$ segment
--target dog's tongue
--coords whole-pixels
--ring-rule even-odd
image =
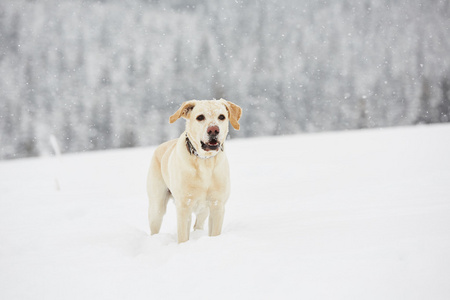
[[[211,141],[207,143],[202,143],[202,146],[203,150],[208,151],[214,150],[214,151],[218,149],[219,144],[218,141],[214,140]]]

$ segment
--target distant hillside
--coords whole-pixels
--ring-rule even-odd
[[[232,133],[234,137],[284,134],[449,121],[450,93],[450,0],[410,1],[375,0],[353,1],[274,1],[230,1],[182,0],[162,1],[130,0],[91,1],[53,0],[43,1],[7,0],[0,3],[0,159],[40,155],[50,152],[48,139],[51,134],[55,135],[65,152],[69,152],[155,144],[175,135],[183,124],[168,126],[167,118],[183,100],[225,98],[240,104],[244,109],[241,131]]]

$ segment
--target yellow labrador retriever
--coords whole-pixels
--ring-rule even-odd
[[[149,201],[149,209],[148,213],[150,229],[152,235],[159,232],[168,201],[171,196],[174,198],[177,212],[177,224],[178,242],[182,243],[189,239],[192,212],[196,214],[194,229],[203,229],[204,222],[209,214],[209,236],[215,236],[221,233],[224,214],[224,206],[229,196],[230,189],[229,168],[227,159],[224,152],[224,145],[228,132],[229,121],[235,130],[239,130],[240,126],[238,122],[242,113],[241,107],[224,99],[199,101],[195,100],[184,102],[181,106],[169,119],[171,124],[181,117],[186,118],[186,128],[179,138],[162,144],[155,151],[150,166],[147,183],[147,189]]]

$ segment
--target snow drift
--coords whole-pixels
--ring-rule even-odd
[[[0,299],[301,299],[448,299],[450,295],[450,155],[450,126],[431,126],[228,141],[227,151],[231,166],[232,194],[226,208],[223,235],[214,238],[208,237],[205,231],[194,232],[189,242],[179,245],[176,241],[175,205],[169,204],[160,235],[150,236],[147,221],[147,201],[145,191],[145,179],[153,148],[148,148],[68,155],[59,161],[53,158],[29,159],[0,162]],[[57,190],[56,181],[62,190]]]

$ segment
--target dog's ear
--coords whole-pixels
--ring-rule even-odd
[[[225,105],[228,111],[229,115],[229,119],[232,126],[235,130],[239,130],[240,129],[240,125],[238,122],[238,121],[241,117],[242,113],[242,108],[237,105],[229,101],[222,99],[221,99]]]
[[[170,115],[169,122],[172,123],[173,123],[181,117],[188,118],[191,111],[195,106],[196,100],[192,100],[184,102],[183,103],[179,109],[171,116]]]

